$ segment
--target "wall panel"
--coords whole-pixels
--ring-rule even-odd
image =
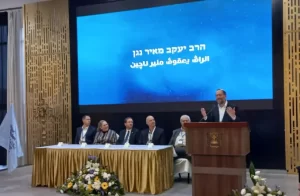
[[[285,118],[285,128],[286,162],[286,168],[289,173],[296,173],[295,167],[300,165],[300,132],[299,134],[300,128],[300,95],[299,97],[300,89],[300,0],[284,0],[283,9],[283,29],[284,37],[283,35],[284,43],[284,96]]]
[[[25,50],[26,76],[26,96],[27,118],[27,134],[28,160],[31,164],[33,160],[33,149],[38,146],[52,145],[61,142],[68,143],[72,141],[71,120],[71,98],[70,59],[69,24],[69,17],[68,0],[54,0],[24,5]]]

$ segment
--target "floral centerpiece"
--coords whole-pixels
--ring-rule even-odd
[[[72,174],[62,186],[57,189],[59,193],[72,195],[89,196],[107,196],[105,195],[118,196],[125,195],[124,190],[120,182],[117,177],[114,173],[109,173],[106,168],[101,165],[97,157],[93,156],[89,156],[86,164],[80,171],[72,173]]]
[[[233,190],[231,195],[229,196],[286,196],[286,194],[285,193],[281,191],[279,186],[276,186],[274,190],[273,190],[266,185],[266,179],[261,177],[260,175],[260,171],[256,171],[254,166],[252,162],[249,167],[249,171],[251,180],[253,184],[253,185],[251,188],[246,186],[245,188],[240,191],[236,190]]]

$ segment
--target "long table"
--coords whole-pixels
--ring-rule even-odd
[[[173,185],[173,150],[171,146],[154,146],[150,148],[140,145],[133,145],[128,148],[118,145],[113,145],[106,149],[104,145],[89,145],[83,148],[79,145],[64,144],[66,145],[60,146],[56,145],[52,146],[39,147],[35,149],[32,179],[32,186],[41,186],[54,187],[61,186],[71,174],[72,172],[80,170],[86,163],[88,156],[90,155],[99,157],[101,164],[108,167],[109,170],[115,172],[123,185],[126,192],[132,192],[158,194],[170,189]]]

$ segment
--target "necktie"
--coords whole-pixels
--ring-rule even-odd
[[[127,132],[124,140],[123,143],[124,145],[126,143],[129,137],[130,133],[131,132]]]

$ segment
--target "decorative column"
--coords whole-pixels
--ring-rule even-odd
[[[69,15],[68,0],[54,0],[24,5],[25,48],[26,80],[26,96],[27,118],[27,132],[28,162],[32,165],[33,159],[34,147],[57,144],[59,142],[69,143],[72,141],[71,120],[71,94],[70,71]]]
[[[285,138],[286,160],[286,168],[289,173],[297,173],[296,166],[300,166],[300,94],[300,42],[300,15],[299,11],[300,3],[299,1],[291,0],[283,0],[283,23],[284,55],[284,97],[285,119]]]

